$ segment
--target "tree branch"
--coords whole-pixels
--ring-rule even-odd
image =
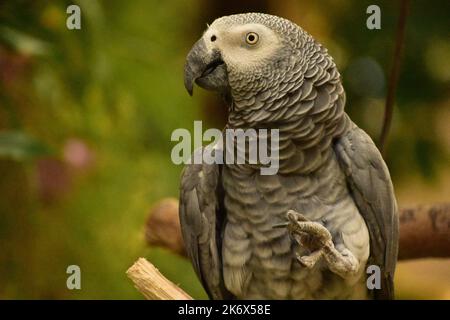
[[[399,260],[424,258],[429,257],[450,257],[450,239],[449,235],[450,223],[450,203],[439,204],[423,206],[401,208],[399,213],[400,219],[400,239]],[[182,256],[186,256],[182,238],[178,215],[178,200],[173,198],[167,198],[157,203],[151,211],[146,226],[146,240],[149,245],[163,247]]]
[[[143,258],[139,258],[126,272],[128,276],[134,283],[136,288],[149,300],[192,300],[192,298],[180,288],[162,275],[155,266]]]
[[[395,97],[400,71],[401,62],[402,60],[405,43],[406,20],[409,9],[409,0],[400,0],[400,11],[396,35],[394,56],[393,59],[390,75],[386,100],[385,107],[383,124],[379,142],[379,148],[384,156],[386,153],[386,148],[387,140],[392,120],[393,110]]]
[[[450,203],[444,203],[431,205],[403,208],[400,211],[400,242],[399,259],[403,260],[408,259],[414,259],[430,257],[450,257],[450,238],[449,234],[450,228]]]

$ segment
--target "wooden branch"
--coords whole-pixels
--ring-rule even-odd
[[[399,259],[413,259],[431,257],[450,257],[450,203],[444,203],[432,205],[422,206],[400,209],[400,242]]]
[[[153,246],[159,246],[168,248],[172,251],[182,256],[185,256],[185,252],[178,215],[178,200],[174,198],[167,198],[160,201],[151,209],[149,217],[146,224],[145,235],[147,243]]]
[[[399,213],[400,219],[400,239],[399,260],[424,258],[429,257],[450,257],[450,203],[444,203],[433,205],[401,208]],[[169,198],[161,201],[156,204],[151,211],[146,226],[146,240],[149,245],[163,247],[182,256],[186,256],[182,238],[178,215],[178,200],[173,198]]]
[[[136,288],[149,300],[192,300],[192,298],[180,288],[163,276],[155,266],[143,258],[139,258],[126,272],[128,276],[134,283]]]

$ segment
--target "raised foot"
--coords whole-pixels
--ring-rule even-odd
[[[286,226],[294,240],[303,247],[309,250],[310,254],[306,255],[295,254],[300,264],[309,269],[313,268],[323,256],[330,270],[344,278],[352,276],[358,272],[359,268],[359,262],[355,256],[346,248],[340,252],[335,248],[331,235],[328,229],[319,223],[308,220],[305,216],[293,210],[289,210],[286,215],[288,222],[275,227],[279,227]]]

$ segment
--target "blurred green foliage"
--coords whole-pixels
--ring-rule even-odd
[[[192,128],[193,120],[206,118],[199,107],[204,101],[202,94],[189,99],[183,87],[182,74],[185,55],[206,22],[199,19],[215,2],[195,1],[89,1],[20,1],[0,2],[0,298],[140,298],[124,273],[137,257],[144,256],[150,259],[165,275],[197,298],[206,297],[188,262],[161,249],[146,247],[143,235],[143,226],[151,205],[162,197],[177,196],[180,168],[170,161],[170,135],[175,128]],[[436,1],[434,6],[427,2],[413,2],[408,23],[407,42],[390,144],[388,161],[397,180],[403,178],[413,171],[431,179],[438,168],[448,160],[448,151],[434,125],[442,106],[448,107],[449,62],[450,58],[448,13],[450,9],[448,1]],[[319,3],[310,1],[268,1],[272,13],[281,14],[289,12],[294,20],[328,47],[342,72],[348,100],[347,109],[356,122],[376,138],[380,130],[387,75],[391,61],[396,20],[398,11],[392,1],[379,1],[382,11],[382,31],[370,31],[365,28],[367,1],[339,1],[328,0]],[[67,265],[78,264],[82,271],[82,291],[68,291],[65,285]],[[82,14],[82,30],[66,29],[66,7],[73,2],[81,6]],[[302,15],[305,8],[311,8],[309,16]],[[69,142],[74,139],[78,142],[74,149]],[[242,11],[252,10],[243,4]]]
[[[19,131],[4,131],[0,133],[0,158],[10,158],[14,159],[18,161],[22,161],[40,156],[48,155],[49,151],[46,145],[43,144],[39,141],[23,132]]]
[[[143,236],[143,226],[151,205],[163,196],[177,196],[180,167],[173,165],[170,159],[170,135],[173,130],[199,118],[194,100],[187,98],[182,83],[182,70],[187,43],[183,43],[183,33],[194,16],[196,8],[185,2],[136,1],[132,4],[119,1],[77,1],[82,9],[82,31],[69,31],[65,26],[67,1],[17,1],[0,4],[2,78],[0,122],[1,127],[16,130],[0,134],[0,156],[12,155],[17,161],[29,154],[37,155],[42,145],[61,151],[54,156],[69,168],[64,184],[70,184],[68,194],[53,194],[50,202],[40,197],[58,177],[41,171],[59,171],[58,166],[41,166],[38,159],[31,163],[17,163],[0,159],[1,184],[0,224],[0,298],[140,298],[124,273],[138,256],[147,256],[168,276],[198,297],[205,297],[188,262],[161,250],[146,248]],[[83,140],[95,156],[95,167],[72,169],[66,163],[63,148],[67,140],[75,137]],[[82,271],[82,291],[66,290],[66,267],[71,264],[79,264]],[[172,19],[182,11],[186,19]],[[11,191],[11,184],[15,184],[16,192]],[[59,190],[68,188],[61,184]]]

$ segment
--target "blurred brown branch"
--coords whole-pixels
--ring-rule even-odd
[[[379,148],[384,156],[386,153],[386,146],[392,119],[396,91],[398,82],[405,43],[406,20],[409,10],[409,0],[400,0],[400,10],[395,41],[395,48],[389,81],[384,113],[384,118],[379,143]]]
[[[400,208],[400,238],[399,259],[413,259],[431,257],[450,257],[450,238],[449,234],[450,226],[450,203],[440,203],[442,204],[424,205],[413,207]]]
[[[450,223],[450,203],[438,204],[399,208],[400,222],[400,239],[399,260],[424,258],[429,257],[450,257],[450,239],[449,235]],[[146,226],[146,239],[148,244],[163,247],[182,256],[186,256],[183,243],[178,215],[178,200],[173,198],[168,198],[160,201],[152,208]]]
[[[192,300],[192,298],[180,288],[162,275],[155,266],[143,258],[139,258],[127,271],[127,275],[134,283],[136,288],[144,295],[146,299],[153,300]]]

